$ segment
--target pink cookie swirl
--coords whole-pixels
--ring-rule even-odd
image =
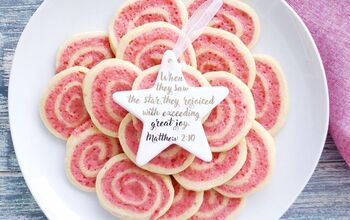
[[[96,182],[96,190],[98,198],[102,206],[112,214],[123,219],[156,219],[163,215],[170,207],[174,197],[174,189],[172,185],[170,177],[152,173],[141,169],[129,160],[125,154],[119,154],[108,161],[98,174]]]
[[[256,109],[257,113],[256,120],[262,125],[273,135],[277,134],[280,129],[282,128],[285,123],[287,117],[288,111],[288,94],[287,83],[284,76],[283,72],[279,64],[272,58],[268,56],[264,55],[255,55],[254,57],[256,62],[257,74],[256,79],[254,85],[251,90],[253,94]]]
[[[56,74],[68,68],[75,66],[82,66],[86,67],[90,69],[91,68],[105,59],[113,58],[114,55],[110,47],[108,35],[102,32],[90,32],[76,35],[64,43],[64,44],[58,51],[56,59]]]
[[[210,146],[213,152],[221,152],[229,150],[240,142],[249,131],[254,121],[255,115],[255,110],[253,98],[249,88],[238,79],[238,78],[231,74],[226,72],[211,72],[204,75],[212,86],[223,86],[229,88],[229,94],[224,101],[221,102],[211,113],[203,125]]]
[[[131,62],[143,70],[145,70],[156,65],[160,64],[164,53],[168,50],[174,49],[173,48],[182,31],[175,26],[164,22],[152,22],[136,28],[125,35],[120,41],[117,51],[117,57],[123,60],[129,61]],[[196,56],[192,44],[189,47],[180,58],[180,62],[181,61],[195,67],[197,66],[196,60]]]
[[[255,11],[248,5],[240,1],[234,0],[223,0],[224,3],[222,7],[210,23],[209,26],[215,28],[221,29],[229,32],[239,37],[244,44],[251,48],[255,45],[258,39],[260,32],[260,28],[259,19]],[[189,0],[188,7],[189,15],[191,15],[200,5],[207,0]]]
[[[117,59],[110,59],[104,61],[92,68],[84,81],[83,89],[84,93],[84,99],[86,108],[90,115],[93,122],[98,129],[105,134],[114,137],[118,137],[119,124],[126,115],[127,111],[113,101],[112,97],[113,93],[120,91],[131,90],[133,82],[142,71],[132,64],[128,62]]]
[[[197,40],[192,43],[196,53],[198,70],[203,73],[215,71],[225,71],[233,74],[245,83],[250,89],[254,82],[256,71],[255,66],[254,59],[247,47],[234,35],[228,32],[213,28],[206,28],[202,34]]]
[[[174,180],[172,181],[174,188],[175,192],[175,196],[172,204],[170,208],[160,219],[161,220],[171,220],[184,219],[188,219],[196,213],[199,209],[202,203],[203,199],[204,192],[202,191],[191,191],[187,190],[175,181]]]
[[[240,170],[244,163],[246,159],[247,153],[247,147],[244,139],[242,142],[230,150],[225,152],[217,153],[213,153],[213,158],[211,162],[205,162],[197,158],[194,161],[190,166],[183,171],[179,173],[174,175],[174,178],[185,188],[189,190],[202,191],[208,190],[214,187],[221,185],[229,180]]]
[[[252,129],[246,137],[247,144],[248,148],[248,152],[247,159],[244,165],[240,171],[230,180],[224,184],[214,189],[224,195],[228,197],[234,198],[238,198],[249,195],[265,185],[267,182],[272,172],[275,162],[275,148],[274,141],[272,137],[259,123],[255,122]]]
[[[40,112],[41,118],[44,124],[52,134],[61,139],[66,140],[74,129],[89,120],[89,116],[84,106],[82,87],[82,84],[86,74],[89,70],[84,67],[72,67],[54,76],[50,81],[41,101]]]
[[[161,153],[147,164],[140,168],[156,173],[169,175],[173,174],[178,173],[187,168],[191,164],[194,159],[194,156],[185,150],[175,145],[168,148]],[[120,136],[119,135],[121,145],[126,155],[135,163],[137,151],[139,146],[139,140],[141,136],[142,129],[142,122],[138,122],[141,124],[141,129],[136,129],[132,120],[131,114],[128,114],[120,124],[119,132]]]
[[[67,148],[65,161],[66,175],[73,185],[82,190],[90,192],[95,190],[96,177],[99,171],[110,158],[117,154],[122,153],[122,150],[117,139],[105,135],[96,128],[91,121],[88,121],[73,131],[67,142]]]
[[[231,220],[235,218],[238,214],[242,208],[245,202],[244,198],[229,198],[222,195],[213,190],[209,190],[204,192],[204,197],[203,202],[198,212],[194,216],[189,219],[192,220]]]
[[[182,1],[174,0],[129,0],[118,10],[115,16],[112,21],[110,28],[110,39],[112,47],[116,50],[117,47],[121,38],[130,31],[135,28],[151,22],[159,22],[161,21],[169,23],[181,29],[183,25],[187,22],[188,16],[186,7]]]

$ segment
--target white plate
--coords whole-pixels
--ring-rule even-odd
[[[73,0],[46,0],[31,19],[24,31],[18,44],[12,68],[9,92],[9,101],[10,121],[13,141],[19,163],[27,184],[39,205],[49,219],[114,219],[100,207],[95,195],[79,191],[70,184],[65,176],[63,163],[65,150],[65,143],[54,138],[44,127],[39,118],[38,106],[43,91],[54,72],[54,61],[56,50],[62,42],[73,34],[84,31],[106,30],[110,20],[115,11],[123,1]],[[261,37],[254,52],[270,54],[279,60],[286,74],[288,80],[290,96],[290,113],[286,126],[276,139],[277,145],[277,166],[271,182],[261,191],[248,198],[246,206],[239,218],[248,220],[261,219],[276,219],[282,216],[305,186],[314,171],[322,150],[328,127],[328,95],[324,71],[321,60],[313,40],[302,21],[283,0],[249,0],[250,4],[257,10],[261,20]]]

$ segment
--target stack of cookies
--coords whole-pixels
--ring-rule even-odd
[[[43,96],[40,108],[40,114],[43,122],[50,132],[57,137],[66,141],[66,151],[65,166],[67,177],[72,184],[83,191],[96,192],[101,205],[113,215],[123,219],[232,219],[241,209],[245,198],[265,185],[272,173],[275,161],[275,147],[273,138],[284,125],[288,109],[287,84],[280,65],[270,56],[252,54],[251,50],[258,41],[260,27],[257,14],[250,6],[237,0],[224,0],[224,4],[201,36],[190,45],[180,58],[183,73],[188,85],[193,87],[216,86],[228,87],[229,95],[203,120],[203,127],[213,154],[213,161],[204,162],[178,146],[172,145],[144,166],[140,167],[135,164],[143,123],[113,101],[112,96],[116,91],[137,90],[150,88],[154,85],[164,52],[172,49],[181,33],[182,28],[192,14],[206,0],[191,0],[186,5],[180,0],[129,0],[118,9],[110,25],[109,34],[102,32],[81,33],[71,38],[58,50],[55,75],[51,80]]]

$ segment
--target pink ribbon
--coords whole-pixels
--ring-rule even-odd
[[[178,39],[176,44],[173,49],[173,51],[178,59],[182,54],[188,47],[188,46],[200,36],[204,29],[209,23],[213,18],[222,6],[224,2],[221,0],[208,0],[201,5],[193,14],[188,21],[184,26],[182,30],[182,35]]]

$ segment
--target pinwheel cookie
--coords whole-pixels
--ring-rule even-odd
[[[239,198],[245,196],[252,193],[256,191],[264,185],[268,180],[271,175],[275,162],[275,147],[273,138],[271,136],[259,123],[255,122],[252,129],[246,137],[246,140],[248,148],[248,152],[247,159],[241,170],[230,180],[224,184],[220,186],[214,189],[223,195],[234,198]]]
[[[172,182],[174,187],[175,193],[174,201],[173,202],[170,208],[160,219],[163,220],[168,220],[187,219],[194,215],[199,209],[203,201],[203,197],[204,193],[203,191],[191,191],[187,190],[175,181],[173,180]]]
[[[123,36],[133,29],[137,27],[147,23],[161,21],[166,22],[175,26],[181,29],[186,22],[188,18],[188,14],[185,6],[183,1],[177,0],[129,0],[117,11],[115,17],[114,17],[110,26],[110,39],[112,48],[116,51],[120,40]]]
[[[102,206],[112,214],[123,219],[138,219],[142,220],[149,219],[155,219],[165,214],[171,205],[174,197],[174,189],[172,185],[170,177],[152,173],[141,169],[132,163],[125,154],[119,154],[108,161],[98,174],[96,182],[96,190],[98,198]]]
[[[198,212],[194,216],[189,219],[192,220],[220,220],[231,220],[235,218],[242,208],[246,199],[240,198],[229,198],[224,196],[213,190],[209,190],[204,192],[203,202]]]
[[[66,174],[71,183],[81,190],[88,191],[95,191],[95,187],[96,177],[99,171],[110,158],[117,154],[122,153],[122,150],[117,139],[105,135],[96,128],[91,121],[88,121],[73,131],[67,142],[67,148],[65,162]]]
[[[166,50],[171,50],[174,46],[177,40],[181,34],[181,30],[174,26],[168,23],[162,22],[152,22],[136,28],[129,32],[121,39],[117,49],[117,58],[132,62],[134,64],[143,70],[150,68],[161,63],[161,60]],[[186,63],[194,67],[197,66],[195,53],[191,44],[189,47],[180,58],[181,61]]]
[[[199,38],[193,42],[193,46],[195,50],[196,54],[198,70],[203,73],[214,71],[224,71],[232,73],[236,76],[247,85],[250,89],[254,82],[256,71],[255,66],[254,59],[247,47],[234,35],[228,32],[219,29],[213,28],[206,28]]]
[[[150,171],[156,173],[169,175],[178,173],[187,168],[191,164],[194,159],[194,156],[185,150],[175,145],[173,145],[164,151],[152,160],[146,165],[142,167],[142,168]],[[124,151],[131,161],[136,162],[136,154],[139,146],[139,142],[141,134],[142,129],[136,129],[132,120],[131,114],[128,114],[120,124],[119,132],[120,142]],[[142,127],[142,122],[139,122],[141,125]]]
[[[251,48],[255,45],[258,39],[260,32],[260,26],[258,17],[255,11],[250,6],[246,4],[241,1],[233,0],[223,0],[224,3],[222,7],[211,22],[209,26],[227,31],[239,37],[244,44]],[[190,0],[188,3],[188,7],[189,15],[192,15],[195,10],[203,3],[207,0]]]
[[[249,131],[253,123],[255,116],[254,100],[248,87],[232,74],[225,72],[211,72],[204,75],[212,86],[223,86],[229,88],[229,94],[224,101],[221,102],[211,113],[203,125],[210,146],[213,152],[222,152],[231,149],[239,143]]]
[[[264,55],[255,55],[254,57],[256,62],[257,74],[255,82],[253,87],[251,90],[254,98],[256,111],[257,113],[256,120],[260,123],[273,135],[277,134],[279,130],[283,127],[287,117],[288,107],[288,93],[287,84],[282,70],[279,64],[271,57]]]
[[[128,62],[117,59],[110,59],[104,61],[92,68],[83,83],[84,99],[86,108],[90,115],[93,122],[98,129],[105,134],[114,137],[118,137],[119,124],[126,115],[127,111],[113,101],[112,97],[113,93],[120,91],[131,90],[134,81],[139,74],[141,74],[141,70],[132,64]]]
[[[244,163],[246,159],[247,153],[247,148],[246,143],[243,139],[243,141],[229,151],[218,153],[213,153],[213,158],[211,162],[205,162],[197,158],[194,161],[190,166],[183,171],[179,173],[174,175],[174,178],[185,188],[189,190],[202,191],[211,189],[214,187],[221,185],[229,180],[240,170]]]
[[[82,87],[83,81],[86,75],[89,70],[84,67],[73,67],[61,72],[53,77],[50,81],[48,86],[42,98],[40,108],[40,115],[44,124],[50,132],[60,139],[66,140],[74,129],[89,120],[89,116],[84,106]]]
[[[56,59],[56,74],[68,68],[75,66],[82,66],[86,67],[90,69],[91,68],[105,59],[113,58],[114,56],[109,43],[109,39],[107,34],[103,32],[86,32],[88,33],[83,33],[73,36],[71,39],[67,40],[64,44],[58,51]]]

